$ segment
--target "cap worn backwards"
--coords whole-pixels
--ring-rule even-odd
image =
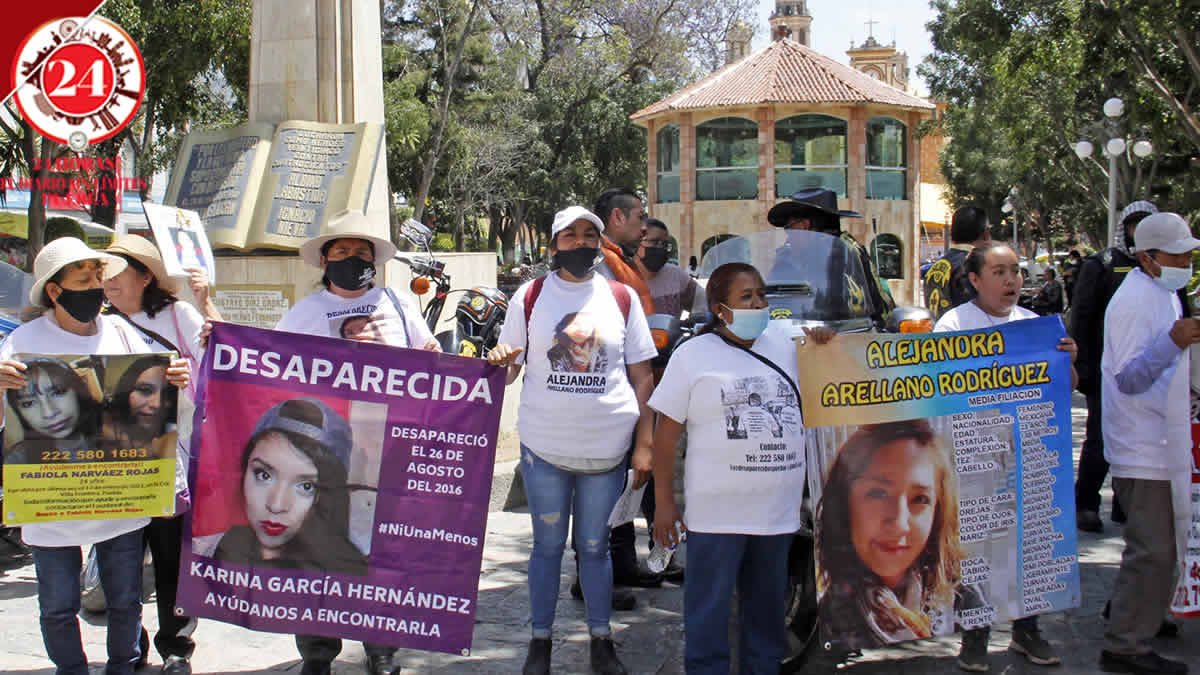
[[[333,455],[348,469],[353,442],[353,434],[349,423],[340,415],[324,402],[314,398],[305,397],[282,401],[271,407],[259,420],[255,427],[251,437],[256,438],[269,431],[289,432],[316,442]],[[320,426],[315,426],[301,420],[283,414],[284,407],[294,403],[303,403],[316,408],[321,414],[322,422]]]

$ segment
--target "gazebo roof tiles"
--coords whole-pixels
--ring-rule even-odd
[[[768,46],[631,115],[631,119],[638,120],[674,110],[689,110],[777,103],[874,103],[923,110],[934,110],[933,104],[875,79],[790,39],[772,41]]]

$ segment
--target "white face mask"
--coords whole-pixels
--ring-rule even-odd
[[[1154,278],[1155,282],[1164,288],[1173,292],[1186,287],[1193,275],[1192,265],[1189,263],[1188,267],[1184,268],[1166,266],[1155,261],[1158,265],[1160,269],[1160,275]]]

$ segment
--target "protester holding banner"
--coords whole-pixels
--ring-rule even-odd
[[[23,538],[33,549],[37,576],[42,635],[49,656],[59,673],[85,675],[88,669],[77,618],[80,607],[81,546],[90,545],[96,549],[108,606],[108,673],[132,673],[140,655],[142,530],[149,518],[55,522],[31,524],[23,527]],[[102,281],[122,271],[127,264],[121,258],[91,250],[77,238],[65,237],[50,242],[39,252],[34,264],[35,282],[29,297],[32,304],[46,310],[42,316],[17,328],[0,347],[0,390],[22,389],[29,384],[27,365],[12,358],[14,354],[28,353],[87,354],[136,354],[150,351],[133,327],[119,318],[99,314],[104,296]],[[186,387],[190,378],[185,360],[174,360],[166,370],[166,380],[179,387]]]
[[[951,309],[940,317],[934,327],[934,332],[987,329],[1013,321],[1036,318],[1036,314],[1017,305],[1022,279],[1018,257],[1008,246],[1001,244],[989,244],[975,248],[965,259],[964,269],[976,293],[975,298]],[[1041,636],[1036,615],[1014,620],[1010,648],[1026,656],[1029,661],[1038,665],[1056,665],[1061,662],[1053,646]],[[967,671],[986,672],[989,668],[987,649],[990,632],[989,627],[964,631],[958,662],[960,668]],[[1073,364],[1078,350],[1073,339],[1065,336],[1060,343],[1058,349],[1070,352]],[[1072,365],[1072,383],[1077,382],[1078,376]]]
[[[392,346],[439,350],[439,345],[413,303],[386,287],[375,285],[376,261],[389,261],[394,255],[397,247],[389,241],[366,234],[372,231],[362,211],[343,211],[331,217],[325,235],[308,240],[298,250],[305,262],[324,271],[321,281],[324,289],[302,299],[282,317],[275,329],[295,333],[371,341]]]
[[[162,392],[163,399],[155,402],[153,395],[160,384],[152,360],[128,370],[118,386],[118,392],[130,392],[117,401],[117,422],[111,434],[116,438],[151,434],[160,438],[165,430],[160,421],[178,422],[176,476],[177,508],[175,518],[154,518],[144,532],[154,561],[156,598],[159,628],[153,642],[164,662],[163,672],[172,675],[185,675],[191,672],[190,659],[195,647],[191,636],[196,626],[195,619],[177,614],[175,601],[178,589],[183,527],[183,512],[189,504],[187,475],[190,455],[191,417],[195,407],[191,390],[180,402],[177,392]],[[104,283],[105,297],[112,309],[125,316],[138,328],[151,351],[176,351],[187,361],[193,374],[197,374],[204,352],[203,326],[206,320],[221,320],[220,314],[209,297],[207,276],[200,268],[191,270],[190,287],[200,311],[177,296],[157,246],[139,235],[125,235],[116,239],[106,250],[127,262],[127,268]]]
[[[657,545],[673,547],[685,526],[688,533],[689,570],[685,583],[685,658],[687,673],[730,673],[728,630],[733,592],[739,593],[739,672],[747,674],[777,674],[786,647],[785,620],[788,576],[787,561],[793,535],[801,526],[800,511],[805,475],[805,439],[798,389],[795,345],[786,333],[768,328],[769,318],[763,278],[752,265],[733,262],[717,267],[706,284],[711,321],[674,353],[649,403],[660,414],[654,440],[653,467],[656,487],[655,538]],[[685,425],[687,429],[686,472],[686,525],[678,510],[673,490],[676,447]],[[835,333],[826,327],[808,333],[818,342],[828,342]],[[754,464],[742,464],[742,457],[754,457]]]
[[[490,364],[508,367],[508,382],[515,381],[523,364],[528,364],[518,414],[524,480],[534,534],[528,576],[532,616],[532,638],[523,672],[530,675],[550,673],[551,637],[560,580],[559,572],[572,511],[575,519],[574,537],[591,641],[590,662],[593,673],[616,675],[628,672],[615,653],[610,626],[613,572],[608,550],[609,534],[608,519],[625,483],[624,455],[634,445],[634,466],[640,483],[649,469],[654,417],[646,404],[654,384],[649,361],[657,354],[638,295],[626,285],[597,275],[603,222],[584,207],[572,206],[557,213],[553,221],[550,248],[556,270],[525,285],[514,294],[497,346],[486,355]],[[552,358],[566,336],[572,360]],[[569,367],[569,363],[590,364],[586,369]],[[576,316],[563,327],[565,316]]]
[[[301,300],[281,318],[276,330],[330,337],[366,340],[397,347],[410,347],[439,350],[438,344],[415,306],[389,289],[374,284],[377,260],[389,261],[396,253],[396,246],[388,240],[375,237],[364,213],[360,211],[343,211],[331,217],[324,235],[308,240],[298,250],[305,263],[323,269],[322,284],[325,288]],[[322,636],[296,635],[296,643],[303,660],[302,675],[325,675],[331,672],[331,663],[341,651],[342,641],[338,638]],[[363,643],[367,656],[366,670],[371,675],[388,675],[400,669],[392,664],[396,647]],[[355,322],[354,334],[344,334],[344,324]],[[244,460],[248,461],[254,448],[248,443]],[[343,520],[340,524],[348,535],[350,522]],[[259,425],[269,424],[265,415]],[[293,445],[304,442],[292,438]]]
[[[1163,620],[1175,590],[1191,522],[1190,486],[1192,470],[1189,381],[1190,372],[1189,345],[1200,344],[1200,320],[1190,318],[1177,293],[1192,279],[1192,254],[1200,245],[1184,219],[1173,213],[1156,213],[1139,221],[1133,236],[1138,267],[1128,272],[1109,304],[1104,318],[1104,346],[1101,361],[1102,417],[1105,457],[1111,467],[1113,488],[1128,517],[1124,530],[1125,546],[1112,595],[1099,666],[1109,672],[1188,673],[1188,665],[1165,658],[1153,651],[1151,639],[1166,632]]]

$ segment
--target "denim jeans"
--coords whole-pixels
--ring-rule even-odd
[[[41,632],[48,656],[55,665],[57,675],[88,675],[88,663],[83,648],[77,615],[80,610],[80,573],[82,566],[82,552],[79,546],[55,547],[35,547],[33,553],[37,577]],[[134,673],[134,667],[140,656],[142,565],[144,551],[143,530],[139,529],[96,544],[100,576],[107,603],[107,646],[108,658],[105,670],[106,675],[128,675]]]
[[[688,532],[687,545],[688,569],[685,584],[685,664],[688,675],[726,675],[730,672],[729,623],[732,596],[735,586],[739,595],[740,624],[739,671],[742,675],[777,675],[786,647],[786,630],[785,626],[788,555],[793,534],[769,536]]]
[[[610,634],[612,566],[609,554],[609,531],[607,520],[623,488],[625,474],[620,464],[610,471],[599,474],[585,474],[566,471],[544,461],[522,444],[522,474],[531,516],[534,539],[528,571],[533,637],[550,637],[560,586],[561,562],[567,538],[570,515],[575,513],[574,544],[580,567],[580,582],[586,603],[587,623],[592,636]]]

